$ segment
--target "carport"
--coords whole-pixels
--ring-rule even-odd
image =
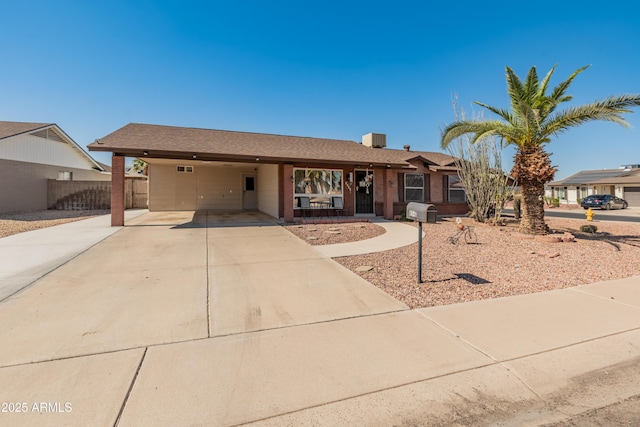
[[[211,138],[211,131],[203,129],[178,128],[163,126],[130,124],[89,145],[91,151],[112,151],[111,221],[113,226],[124,226],[123,193],[125,157],[139,158],[148,164],[149,188],[149,211],[258,211],[275,218],[282,218],[281,195],[286,184],[280,179],[286,166],[282,164],[281,159],[260,157],[263,152],[255,149],[244,133],[223,131]]]
[[[149,210],[154,211],[193,210],[258,210],[274,217],[278,217],[277,199],[269,198],[268,194],[278,194],[278,166],[274,164],[260,164],[240,162],[229,162],[164,159],[149,158],[144,160],[149,164]]]

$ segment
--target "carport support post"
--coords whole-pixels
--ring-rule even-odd
[[[125,157],[121,155],[117,155],[114,153],[112,157],[112,172],[111,195],[111,226],[124,226],[124,212],[125,208],[124,203],[124,189]]]
[[[418,240],[418,277],[417,282],[418,284],[422,283],[422,234],[423,236],[422,229],[422,222],[418,222],[418,229],[419,233]]]
[[[294,219],[293,194],[293,173],[294,173],[292,164],[284,164],[282,169],[283,173],[281,178],[281,182],[283,182],[283,218],[286,223],[292,223]]]
[[[394,193],[392,187],[394,181],[393,174],[390,168],[386,168],[384,174],[385,177],[384,182],[385,182],[384,189],[384,209],[383,214],[385,219],[389,220],[393,220],[394,216],[393,201],[393,197]]]

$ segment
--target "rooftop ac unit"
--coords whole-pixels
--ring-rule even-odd
[[[362,136],[362,144],[369,147],[376,148],[386,148],[386,136],[387,135],[383,134],[370,133]]]

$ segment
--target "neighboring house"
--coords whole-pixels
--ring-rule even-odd
[[[12,122],[0,121],[0,199],[0,212],[40,210],[48,208],[47,194],[48,190],[48,180],[83,181],[110,181],[111,175],[63,131],[55,124]]]
[[[640,165],[624,165],[617,169],[588,170],[579,172],[563,180],[552,182],[546,185],[545,196],[552,198],[558,198],[562,204],[576,204],[583,198],[592,194],[611,194],[626,200],[630,206],[640,207]]]
[[[386,149],[386,135],[370,134],[363,136],[362,143],[351,141],[141,124],[130,124],[88,145],[90,151],[112,152],[113,189],[122,187],[125,156],[140,158],[149,164],[149,210],[154,211],[181,210],[258,210],[289,222],[307,213],[307,208],[315,209],[315,216],[342,204],[341,211],[348,216],[382,216],[390,220],[401,212],[409,201],[433,203],[441,214],[467,213],[464,190],[459,187],[453,157],[442,153],[411,151],[408,145],[404,150]],[[112,195],[112,224],[123,225],[122,197],[113,190]]]

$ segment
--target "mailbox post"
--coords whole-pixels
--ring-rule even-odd
[[[422,222],[432,223],[436,223],[437,219],[437,210],[434,205],[414,202],[410,202],[407,206],[406,211],[406,217],[418,222],[418,270],[417,283],[422,283]]]

